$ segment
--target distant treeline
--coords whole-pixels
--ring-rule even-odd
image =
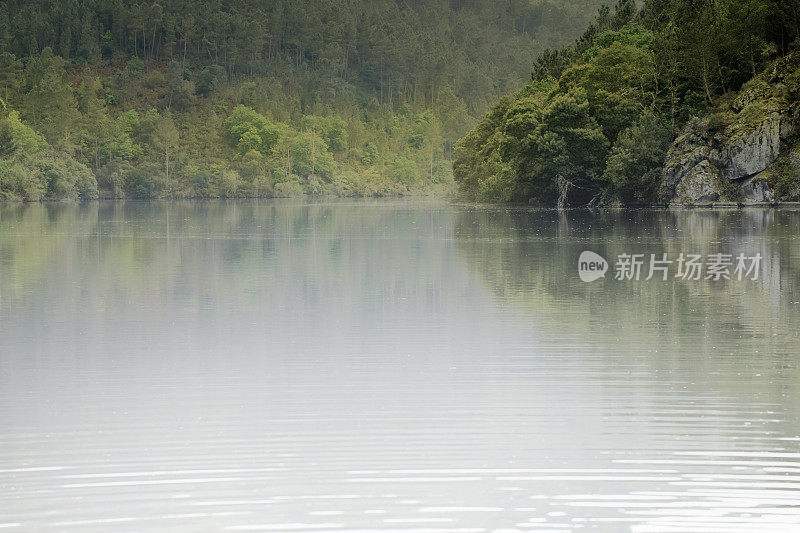
[[[444,189],[452,182],[451,163],[454,144],[499,97],[521,86],[540,51],[568,43],[588,25],[600,0],[427,0],[408,2],[389,0],[249,0],[223,1],[173,0],[134,2],[115,0],[5,0],[0,7],[0,198],[29,200],[103,196],[126,197],[280,195],[304,194],[376,195]]]

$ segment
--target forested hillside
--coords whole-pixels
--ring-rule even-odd
[[[792,51],[800,46],[800,0],[739,0],[623,0],[612,9],[604,9],[574,45],[546,51],[536,60],[530,82],[512,96],[503,98],[457,146],[454,173],[463,193],[470,199],[568,205],[632,203],[800,199],[800,104],[800,54]]]
[[[43,199],[109,197],[233,196],[314,194],[373,195],[431,191],[452,184],[451,162],[454,144],[500,96],[523,85],[539,52],[573,41],[596,14],[599,0],[422,0],[413,2],[389,0],[171,0],[136,2],[113,0],[5,0],[0,7],[0,199]]]

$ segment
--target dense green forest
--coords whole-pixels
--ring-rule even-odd
[[[604,8],[574,45],[544,51],[533,64],[531,81],[515,94],[501,99],[471,132],[455,146],[454,174],[464,194],[470,199],[569,205],[623,203],[651,203],[664,201],[662,167],[673,142],[679,134],[690,150],[693,134],[699,149],[711,151],[717,142],[729,154],[742,149],[735,137],[767,116],[797,118],[800,89],[800,0],[646,0],[642,3],[623,0],[612,9]],[[776,198],[800,200],[800,172],[779,171],[764,174],[776,192]],[[694,171],[717,177],[719,173],[709,164]],[[722,186],[713,196],[738,198]],[[786,144],[784,120],[775,141]],[[734,103],[738,91],[747,89],[751,95]]]
[[[0,198],[24,200],[107,197],[218,197],[310,194],[375,195],[446,191],[452,184],[453,146],[498,98],[523,86],[540,51],[572,42],[591,21],[600,3],[594,0],[423,0],[411,2],[390,0],[172,0],[125,2],[118,0],[5,0],[0,8]]]

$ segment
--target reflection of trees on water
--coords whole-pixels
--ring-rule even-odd
[[[307,203],[252,200],[235,202],[133,202],[0,206],[0,332],[33,343],[72,339],[71,347],[123,339],[143,358],[158,341],[169,351],[209,343],[222,349],[278,344],[291,347],[308,328],[344,347],[368,334],[390,340],[417,332],[419,340],[438,328],[464,332],[452,323],[489,319],[475,328],[477,336],[508,322],[510,336],[519,322],[556,353],[558,369],[566,374],[586,367],[615,375],[624,370],[649,372],[654,386],[684,383],[703,394],[712,386],[725,398],[742,394],[741,375],[760,376],[753,384],[751,400],[777,404],[800,395],[796,357],[800,352],[800,211],[747,209],[731,211],[580,211],[514,210],[397,202]],[[759,282],[620,282],[609,279],[586,284],[577,275],[577,256],[588,248],[613,261],[619,253],[726,253],[764,256]],[[537,346],[530,346],[531,360],[514,360],[516,370],[542,364]],[[433,361],[458,344],[445,335],[436,337],[443,352],[429,353]],[[499,303],[491,312],[487,293]],[[54,351],[53,346],[42,346],[42,354]]]
[[[207,308],[223,303],[257,309],[290,301],[298,295],[330,306],[366,309],[403,298],[410,304],[442,307],[444,299],[458,298],[453,273],[464,267],[478,274],[494,296],[531,307],[535,321],[550,322],[572,332],[603,331],[709,347],[732,343],[755,349],[763,342],[790,353],[797,351],[800,299],[800,211],[747,209],[726,211],[588,210],[566,211],[452,207],[440,204],[347,202],[311,203],[260,201],[233,202],[104,202],[84,204],[9,205],[0,208],[0,302],[4,307],[31,291],[72,292],[76,312],[101,311],[107,306],[137,304],[147,307]],[[759,281],[620,282],[609,279],[584,285],[577,276],[577,257],[588,248],[613,261],[620,253],[668,254],[673,260],[680,252],[704,254],[716,252],[764,256]],[[77,281],[69,284],[39,283],[55,276]],[[333,294],[341,301],[327,302],[324,296]]]
[[[444,293],[441,281],[447,271],[459,266],[451,251],[452,210],[440,204],[422,208],[416,203],[261,201],[110,202],[0,206],[0,306],[33,291],[60,305],[75,305],[75,312],[102,314],[105,306],[130,306],[156,310],[168,317],[171,312],[219,307],[257,313],[264,309],[293,305],[299,316],[301,302],[316,302],[336,316],[343,308],[380,310],[381,302],[399,298],[429,306],[439,305]],[[70,280],[59,284],[54,279]]]
[[[464,209],[459,212],[454,227],[457,253],[472,270],[477,270],[496,296],[534,308],[536,320],[549,321],[576,332],[592,330],[634,337],[651,336],[669,342],[688,342],[709,348],[728,343],[757,346],[763,342],[790,352],[798,350],[797,327],[800,323],[800,218],[800,211],[751,209],[723,211],[608,210],[593,212],[586,210],[562,212],[546,210]],[[667,254],[673,261],[681,252],[707,255],[716,252],[762,256],[762,272],[759,281],[617,281],[613,279],[615,258],[621,253]],[[593,250],[609,260],[610,268],[605,280],[585,284],[577,276],[577,258],[583,250]],[[642,273],[646,278],[647,260]]]

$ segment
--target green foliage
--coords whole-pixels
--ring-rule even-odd
[[[31,161],[35,173],[44,187],[45,198],[50,199],[76,198],[87,199],[96,198],[98,193],[96,180],[94,174],[85,166],[62,154],[52,154],[48,157],[36,158]]]
[[[213,165],[209,168],[198,168],[192,165],[185,168],[183,171],[193,185],[195,196],[206,198],[227,198],[236,197],[240,188],[240,177],[238,173],[222,165]]]
[[[111,58],[114,52],[114,41],[112,31],[108,30],[101,36],[101,53],[104,58]]]
[[[628,24],[617,30],[607,30],[600,33],[595,37],[592,44],[584,53],[583,57],[585,61],[590,61],[608,49],[615,45],[619,48],[627,48],[635,50],[647,50],[651,49],[654,38],[653,34],[645,29],[640,24]]]
[[[504,98],[464,137],[456,143],[453,167],[454,176],[465,196],[475,200],[488,200],[507,201],[511,199],[513,177],[507,165],[502,162],[498,143],[503,139],[502,129],[505,114],[511,103],[510,99]],[[536,118],[531,116],[531,121]],[[508,182],[508,186],[502,185]],[[499,183],[499,187],[493,186]]]
[[[8,0],[0,4],[0,96],[9,106],[0,119],[1,192],[4,198],[91,197],[95,193],[83,169],[95,175],[101,195],[146,197],[287,194],[395,194],[450,183],[449,163],[464,194],[473,199],[553,203],[567,187],[567,200],[578,204],[598,197],[639,202],[654,195],[653,170],[666,139],[693,115],[705,115],[718,96],[737,89],[767,61],[785,52],[800,35],[799,0],[772,3],[765,0],[644,0],[621,0],[615,9],[602,8],[590,24],[591,10],[603,1],[539,0],[532,2],[343,0],[300,2],[245,0],[238,2],[76,2]],[[786,98],[794,98],[799,81],[786,78]],[[532,68],[532,80],[514,95],[491,105],[523,84]],[[741,115],[758,121],[760,110],[746,108]],[[559,48],[579,35],[573,45]]]
[[[794,149],[794,164],[791,156],[778,159],[768,170],[767,175],[767,180],[771,188],[773,188],[776,199],[783,201],[800,201],[800,156],[800,145]]]
[[[195,82],[195,88],[197,93],[203,96],[208,96],[223,84],[225,75],[224,69],[218,65],[209,65],[201,70],[197,75],[197,78]]]
[[[113,198],[123,198],[125,193],[124,187],[127,173],[132,169],[131,164],[125,161],[113,161],[98,170],[96,177],[98,188],[104,190],[106,195]]]
[[[43,136],[36,132],[33,128],[22,122],[18,112],[13,110],[3,119],[4,127],[9,137],[8,142],[13,145],[19,150],[26,153],[35,153],[46,149],[48,145]]]
[[[41,55],[33,58],[27,63],[24,73],[25,80],[26,102],[22,115],[24,119],[44,134],[48,141],[68,148],[75,133],[80,113],[77,108],[77,103],[73,89],[68,80],[64,59],[54,55],[50,49],[46,48]]]
[[[332,154],[328,153],[328,148],[321,136],[311,131],[307,131],[288,136],[284,140],[278,152],[286,155],[288,174],[293,174],[306,179],[313,175],[322,177],[327,180],[332,179],[336,166]]]
[[[373,165],[377,162],[378,158],[378,148],[374,142],[368,142],[365,146],[362,154],[360,160],[362,164],[369,166]]]
[[[142,84],[144,88],[151,90],[163,89],[167,83],[167,79],[164,73],[159,70],[154,70],[147,75],[144,79]]]
[[[769,115],[765,108],[765,102],[762,100],[755,100],[743,108],[739,113],[737,117],[737,122],[750,126],[756,125]]]
[[[144,62],[138,57],[133,56],[128,62],[124,71],[125,74],[131,78],[139,78],[143,74],[145,67]]]
[[[17,140],[15,139],[14,132],[11,125],[7,119],[0,120],[0,157],[6,158],[12,155],[17,149]]]
[[[42,199],[44,191],[44,187],[39,179],[24,162],[12,159],[4,159],[0,161],[0,199],[13,200],[21,200],[34,201]]]
[[[239,2],[81,2],[8,0],[0,3],[0,95],[19,115],[51,153],[82,164],[96,176],[102,196],[217,196],[309,193],[313,194],[378,195],[428,191],[432,184],[448,184],[455,143],[497,97],[523,84],[538,49],[565,44],[580,32],[591,17],[584,4],[565,0],[515,1],[499,8],[492,2],[341,0],[301,2],[246,0]],[[0,152],[8,182],[20,185],[4,196],[19,198],[78,194],[59,178],[61,162],[35,167],[21,159],[25,142],[40,142],[15,132],[10,122],[0,126]]]
[[[401,183],[408,187],[414,185],[420,178],[420,170],[416,163],[407,157],[401,155],[401,156],[396,157],[391,166],[392,175]]]
[[[238,148],[241,155],[251,150],[257,150],[267,155],[277,143],[284,128],[271,122],[262,115],[250,108],[239,104],[224,123],[225,132],[229,141]]]
[[[565,199],[572,204],[618,200],[631,204],[659,201],[660,171],[666,152],[676,133],[693,115],[705,115],[713,102],[728,91],[737,90],[763,66],[764,61],[788,50],[788,43],[800,37],[800,3],[793,0],[791,9],[779,9],[777,3],[760,0],[722,0],[715,2],[696,0],[646,0],[640,8],[631,0],[622,0],[613,11],[605,7],[574,46],[542,53],[534,66],[530,83],[512,98],[501,100],[489,114],[455,146],[454,176],[464,196],[469,199],[553,203]],[[739,112],[737,123],[753,125],[766,116],[764,99],[756,99]],[[725,113],[712,113],[696,123],[701,135],[725,129],[728,119]],[[787,99],[791,89],[787,87],[780,98]]]
[[[131,168],[124,173],[123,182],[123,189],[126,195],[132,198],[158,198],[162,196],[166,189],[166,178],[162,166],[156,163],[143,163],[135,167]]]
[[[625,203],[650,203],[658,201],[658,196],[661,177],[660,173],[666,152],[673,138],[672,131],[659,120],[654,114],[645,114],[633,125],[620,134],[607,161],[603,179],[612,186],[614,190]]]
[[[257,98],[258,88],[256,84],[252,82],[248,81],[248,82],[243,83],[240,89],[240,103],[243,105],[251,108],[256,106],[257,102]]]
[[[16,111],[11,111],[0,119],[0,198],[34,201],[44,199],[60,199],[64,198],[85,199],[97,198],[98,193],[95,176],[87,167],[68,155],[53,148],[43,137],[22,121]]]
[[[599,179],[602,171],[602,164],[609,150],[609,142],[592,114],[586,91],[581,88],[573,88],[565,93],[557,91],[523,96],[515,100],[501,102],[485,121],[457,147],[454,175],[459,182],[466,183],[465,192],[477,199],[554,203],[559,193],[558,186],[559,182],[568,182],[580,197],[588,200],[603,189]],[[470,152],[476,148],[480,151],[476,155]]]
[[[302,130],[310,130],[321,136],[330,151],[335,152],[341,152],[347,148],[347,124],[342,118],[337,115],[320,116],[310,115],[306,115],[302,117],[300,124]]]
[[[302,196],[304,192],[304,189],[298,176],[289,176],[286,180],[280,182],[275,185],[274,194],[277,197],[293,197]]]
[[[542,107],[532,97],[520,100],[510,107],[505,116],[504,138],[500,145],[501,156],[516,176],[517,181],[512,187],[512,199],[545,202],[554,201],[558,194],[557,186],[560,180],[566,180],[584,196],[596,193],[600,165],[608,150],[609,143],[595,119],[591,116],[588,98],[584,90],[577,88],[565,93],[554,94]]]

